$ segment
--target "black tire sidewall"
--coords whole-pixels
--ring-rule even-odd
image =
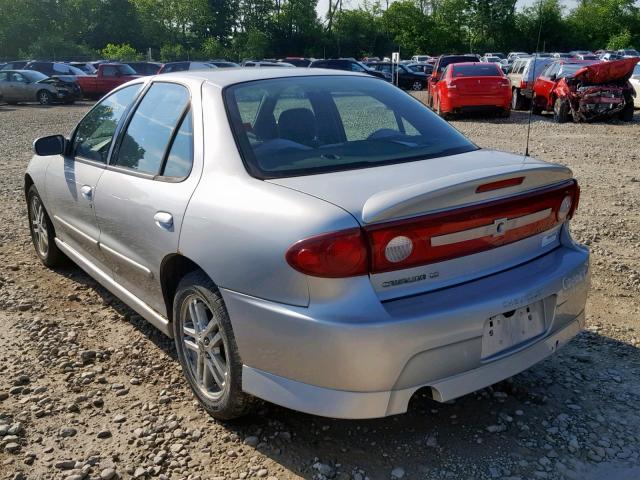
[[[196,271],[188,274],[181,280],[176,291],[173,306],[173,331],[177,354],[186,379],[195,396],[212,417],[222,420],[230,420],[241,416],[247,413],[250,407],[250,397],[242,391],[242,365],[230,320],[220,292],[207,275],[200,271]],[[222,396],[215,400],[208,398],[202,394],[189,372],[189,366],[181,340],[180,331],[182,327],[181,311],[184,301],[193,294],[198,295],[206,304],[220,325],[220,331],[225,349],[227,364],[229,371],[226,387]]]

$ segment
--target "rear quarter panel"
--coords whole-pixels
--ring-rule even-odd
[[[280,185],[275,185],[249,176],[243,164],[229,125],[220,88],[205,82],[203,86],[203,119],[205,136],[203,174],[185,213],[180,240],[179,252],[197,263],[219,287],[278,302],[307,307],[309,300],[307,276],[291,268],[285,260],[286,250],[298,240],[322,233],[359,226],[355,218],[344,210],[328,202]]]

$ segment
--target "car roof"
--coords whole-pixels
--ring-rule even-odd
[[[311,69],[271,67],[257,68],[232,67],[232,68],[205,70],[199,71],[193,71],[175,72],[162,74],[160,78],[165,79],[171,79],[188,81],[199,80],[204,81],[222,88],[230,85],[252,81],[271,79],[297,77],[328,76],[358,76],[368,78],[376,78],[362,73],[318,68]]]

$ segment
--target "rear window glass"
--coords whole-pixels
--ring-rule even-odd
[[[232,127],[243,158],[250,173],[259,178],[275,178],[367,167],[451,155],[477,149],[469,140],[415,99],[386,82],[372,78],[333,76],[284,78],[250,82],[226,87],[224,95]]]
[[[495,76],[502,75],[501,70],[494,64],[473,64],[465,64],[457,65],[453,66],[453,70],[452,75],[455,77],[478,76]]]

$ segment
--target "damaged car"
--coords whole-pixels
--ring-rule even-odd
[[[76,82],[67,76],[53,77],[49,77],[39,72],[31,70],[4,70],[0,72],[0,97],[9,104],[16,104],[22,102],[37,102],[43,105],[48,105],[54,103],[63,103],[70,104],[81,98],[81,92]]]
[[[565,62],[559,61],[549,65],[536,81],[534,85],[533,113],[540,114],[544,111],[553,111],[555,121],[562,124],[572,118],[574,122],[586,122],[616,117],[627,122],[633,120],[635,91],[629,80],[639,59],[637,57],[607,62],[575,61]]]

